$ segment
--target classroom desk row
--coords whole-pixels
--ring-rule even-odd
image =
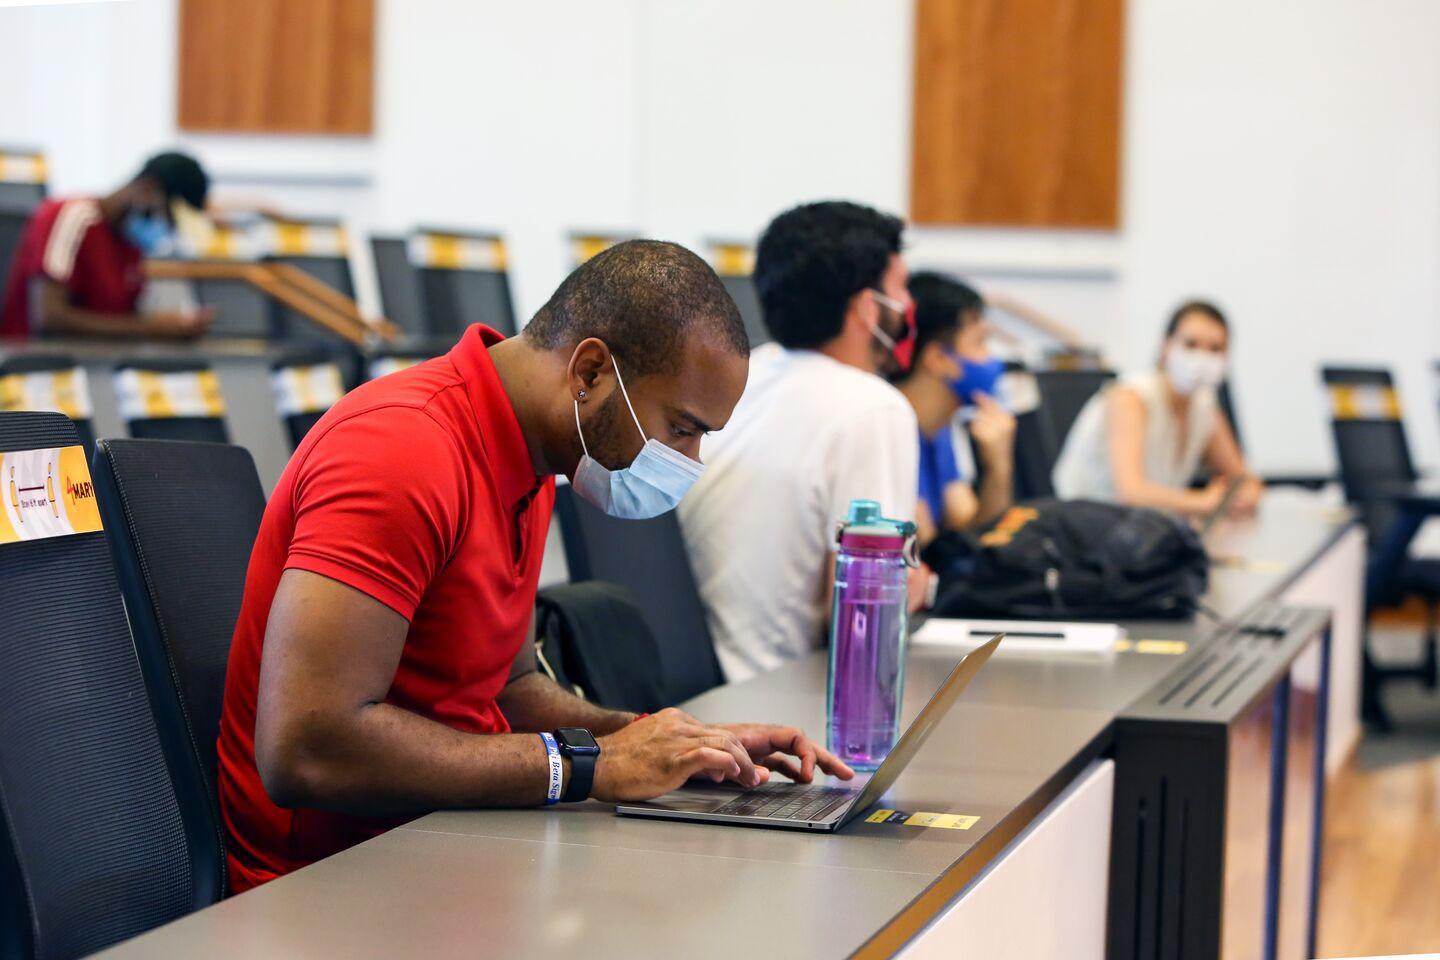
[[[1228,813],[1223,856],[1189,854],[1204,877],[1223,869],[1212,887],[1118,902],[1117,890],[1148,884],[1144,856],[1136,857],[1138,876],[1112,854],[1138,842],[1116,799],[1136,792],[1126,779],[1134,733],[1191,731],[1154,713],[1168,691],[1201,675],[1242,622],[1270,602],[1323,605],[1296,607],[1287,634],[1224,685],[1244,701],[1234,715],[1280,721],[1265,701],[1305,659],[1333,680],[1319,715],[1322,768],[1342,757],[1358,733],[1356,687],[1364,539],[1344,511],[1302,498],[1274,497],[1256,520],[1222,522],[1208,538],[1218,562],[1206,602],[1213,614],[1190,622],[1125,623],[1134,646],[1104,660],[993,658],[885,799],[886,809],[962,814],[964,828],[919,827],[859,818],[836,835],[627,819],[600,802],[538,810],[436,812],[293,874],[114,948],[105,957],[414,956],[732,957],[754,950],[781,957],[893,956],[920,957],[1301,956],[1313,910],[1313,859],[1254,833],[1254,824],[1276,801],[1243,778],[1262,775],[1238,760],[1255,753],[1254,722],[1230,734],[1228,796],[1184,807],[1193,816]],[[686,706],[706,720],[768,719],[824,732],[826,664],[819,652],[754,680],[709,691]],[[943,679],[958,653],[914,646],[907,666],[906,722]],[[1293,914],[1266,923],[1268,862],[1283,854],[1304,870],[1274,898]],[[1292,788],[1290,803],[1301,803],[1318,823],[1319,800]],[[1191,926],[1156,914],[1176,897]],[[1156,808],[1150,829],[1165,830],[1164,811]],[[1184,764],[1187,751],[1166,747],[1171,760]],[[1202,919],[1206,910],[1225,910],[1224,921]]]

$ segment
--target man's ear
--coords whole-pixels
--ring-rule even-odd
[[[841,334],[863,334],[864,339],[868,341],[873,327],[879,322],[879,308],[870,289],[862,289],[851,296],[847,302],[841,330]]]
[[[596,338],[587,338],[576,345],[572,353],[567,370],[567,381],[571,397],[583,404],[596,397],[605,378],[613,375],[613,365],[609,349],[604,342]]]

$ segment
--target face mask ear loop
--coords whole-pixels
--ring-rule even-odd
[[[897,344],[894,338],[883,330],[877,322],[872,322],[868,324],[871,333],[887,350],[893,354],[897,351]],[[871,289],[872,296],[879,305],[903,315],[903,310],[900,310],[898,302],[877,290]]]
[[[628,408],[634,422],[643,439],[648,442],[648,437],[640,424],[630,401],[619,370],[612,352],[611,358],[616,374],[617,380]]]
[[[587,458],[589,456],[588,449],[583,436],[583,429],[581,428],[580,419],[578,413],[578,399],[573,401],[574,406],[575,418],[577,429],[582,446],[582,450]]]

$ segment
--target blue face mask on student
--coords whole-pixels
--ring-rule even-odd
[[[978,392],[993,396],[997,394],[999,380],[1004,371],[1003,361],[994,358],[981,362],[974,361],[952,352],[950,356],[961,368],[960,376],[948,382],[962,405],[974,404],[973,393]]]
[[[165,217],[152,214],[142,214],[132,211],[125,218],[122,225],[123,234],[126,240],[147,256],[153,256],[167,249],[173,231]]]
[[[578,399],[574,403],[576,422],[584,452],[571,483],[576,493],[609,515],[621,519],[648,519],[673,510],[703,472],[703,465],[652,438],[646,438],[629,400],[617,364],[616,375],[624,400],[645,443],[635,460],[625,469],[611,470],[589,456],[578,412]]]

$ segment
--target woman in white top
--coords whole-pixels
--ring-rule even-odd
[[[1242,483],[1230,505],[1233,512],[1253,512],[1264,487],[1248,468],[1216,394],[1225,376],[1229,342],[1229,326],[1222,313],[1210,303],[1194,301],[1182,305],[1170,318],[1157,370],[1125,378],[1092,397],[1075,421],[1055,468],[1053,480],[1057,495],[1066,499],[1112,500],[1132,505],[1157,508],[1199,517],[1218,509],[1232,480]],[[1190,486],[1203,461],[1213,478],[1202,490]]]

